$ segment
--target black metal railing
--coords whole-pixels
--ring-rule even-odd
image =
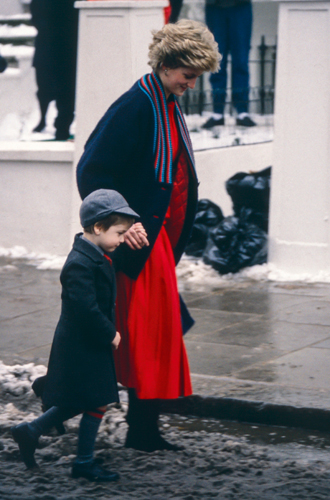
[[[276,45],[267,45],[265,42],[265,36],[262,36],[260,44],[258,47],[259,59],[249,61],[250,75],[253,74],[258,84],[250,87],[249,94],[249,109],[251,113],[263,114],[273,114],[274,110],[275,77],[276,63]],[[205,88],[207,75],[202,75],[197,81],[194,90],[188,89],[185,93],[179,100],[185,114],[202,114],[203,111],[213,111],[213,103],[214,91],[209,88]],[[234,111],[231,88],[227,88],[226,106],[225,111],[232,115]],[[229,58],[228,65],[228,75],[231,75],[231,63]]]

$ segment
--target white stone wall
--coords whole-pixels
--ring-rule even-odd
[[[0,146],[0,206],[1,220],[0,247],[11,248],[16,245],[23,246],[29,251],[59,255],[67,254],[71,245],[71,203],[73,187],[72,171],[73,155],[73,143],[50,142],[46,143],[2,142]]]
[[[270,261],[282,271],[299,274],[307,273],[330,272],[330,229],[329,225],[330,207],[329,197],[330,179],[330,119],[330,57],[329,53],[330,39],[330,1],[286,1],[281,1],[280,8],[275,110],[274,165],[272,183],[270,220]]]
[[[11,248],[16,245],[25,247],[29,252],[46,253],[57,255],[66,255],[71,248],[73,233],[80,230],[78,207],[72,214],[72,206],[76,198],[76,182],[73,174],[74,143],[52,142],[42,142],[28,143],[11,142],[9,143],[0,143],[0,206],[1,220],[0,247]],[[200,185],[199,190],[200,198],[209,198],[220,206],[226,216],[233,214],[231,200],[225,189],[225,181],[239,171],[260,170],[272,164],[272,143],[256,145],[216,149],[196,153],[196,164]]]

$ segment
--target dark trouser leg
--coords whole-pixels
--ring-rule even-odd
[[[57,20],[55,24],[54,33],[54,43],[56,47],[54,61],[54,71],[56,86],[56,105],[58,110],[58,114],[55,123],[56,132],[55,137],[56,140],[65,140],[69,138],[69,134],[70,126],[74,118],[75,100],[76,78],[77,46],[78,24],[78,11],[74,7],[71,0],[64,9],[68,9],[67,12],[61,10],[61,6],[57,6],[58,2],[54,2],[55,16]],[[61,13],[67,16],[65,24],[63,25],[61,17]],[[62,1],[62,7],[65,5]]]
[[[232,60],[232,95],[233,104],[236,109],[238,114],[248,112],[249,96],[249,55],[252,30],[252,7],[251,3],[244,3],[244,4],[229,8],[230,18],[230,49]]]
[[[229,22],[227,13],[228,9],[226,8],[220,8],[214,5],[206,5],[206,22],[211,32],[212,32],[219,47],[219,51],[223,57],[220,64],[220,72],[210,75],[210,82],[212,86],[213,94],[213,109],[215,113],[224,114],[224,110],[226,97],[227,81],[227,62],[229,50],[229,37],[228,30]]]
[[[58,425],[78,414],[75,410],[53,406],[54,407],[49,408],[45,413],[27,425],[32,436],[37,439],[42,435],[45,434]]]
[[[36,396],[42,398],[46,381],[46,376],[41,376],[43,377],[39,377],[32,383],[32,388]],[[63,424],[64,419],[62,422],[55,423],[55,427],[60,435],[65,433],[65,428]],[[52,407],[47,406],[44,404],[42,404],[42,409],[44,413]]]
[[[48,107],[50,102],[55,99],[54,83],[46,68],[46,70],[42,67],[35,67],[36,73],[36,79],[38,88],[37,95],[38,100],[40,109],[41,117],[39,124],[35,127],[34,132],[41,132],[45,128],[46,124],[46,116]]]

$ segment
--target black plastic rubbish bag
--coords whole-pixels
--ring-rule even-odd
[[[268,221],[269,203],[270,189],[271,167],[265,169],[258,172],[248,174],[243,172],[239,172],[226,181],[226,190],[231,197],[233,202],[233,208],[235,216],[240,217],[240,214],[243,207],[246,208],[251,209],[249,221],[255,224],[265,231],[268,231]]]
[[[210,265],[221,274],[234,273],[245,267],[267,262],[267,233],[257,226],[245,220],[244,217],[240,218],[235,216],[231,216],[226,218],[215,228],[210,232],[206,248],[203,254],[203,262]]]
[[[210,230],[219,224],[224,218],[223,214],[219,206],[207,199],[201,199],[198,203],[194,224],[190,238],[185,250],[185,254],[196,257],[201,257],[206,246]]]

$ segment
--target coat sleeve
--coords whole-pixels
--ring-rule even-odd
[[[97,300],[94,274],[92,269],[82,263],[72,262],[62,271],[61,280],[63,288],[62,294],[63,304],[68,303],[70,311],[74,313],[74,321],[85,338],[88,338],[99,345],[109,348],[116,334],[116,329],[114,324],[101,310]]]

